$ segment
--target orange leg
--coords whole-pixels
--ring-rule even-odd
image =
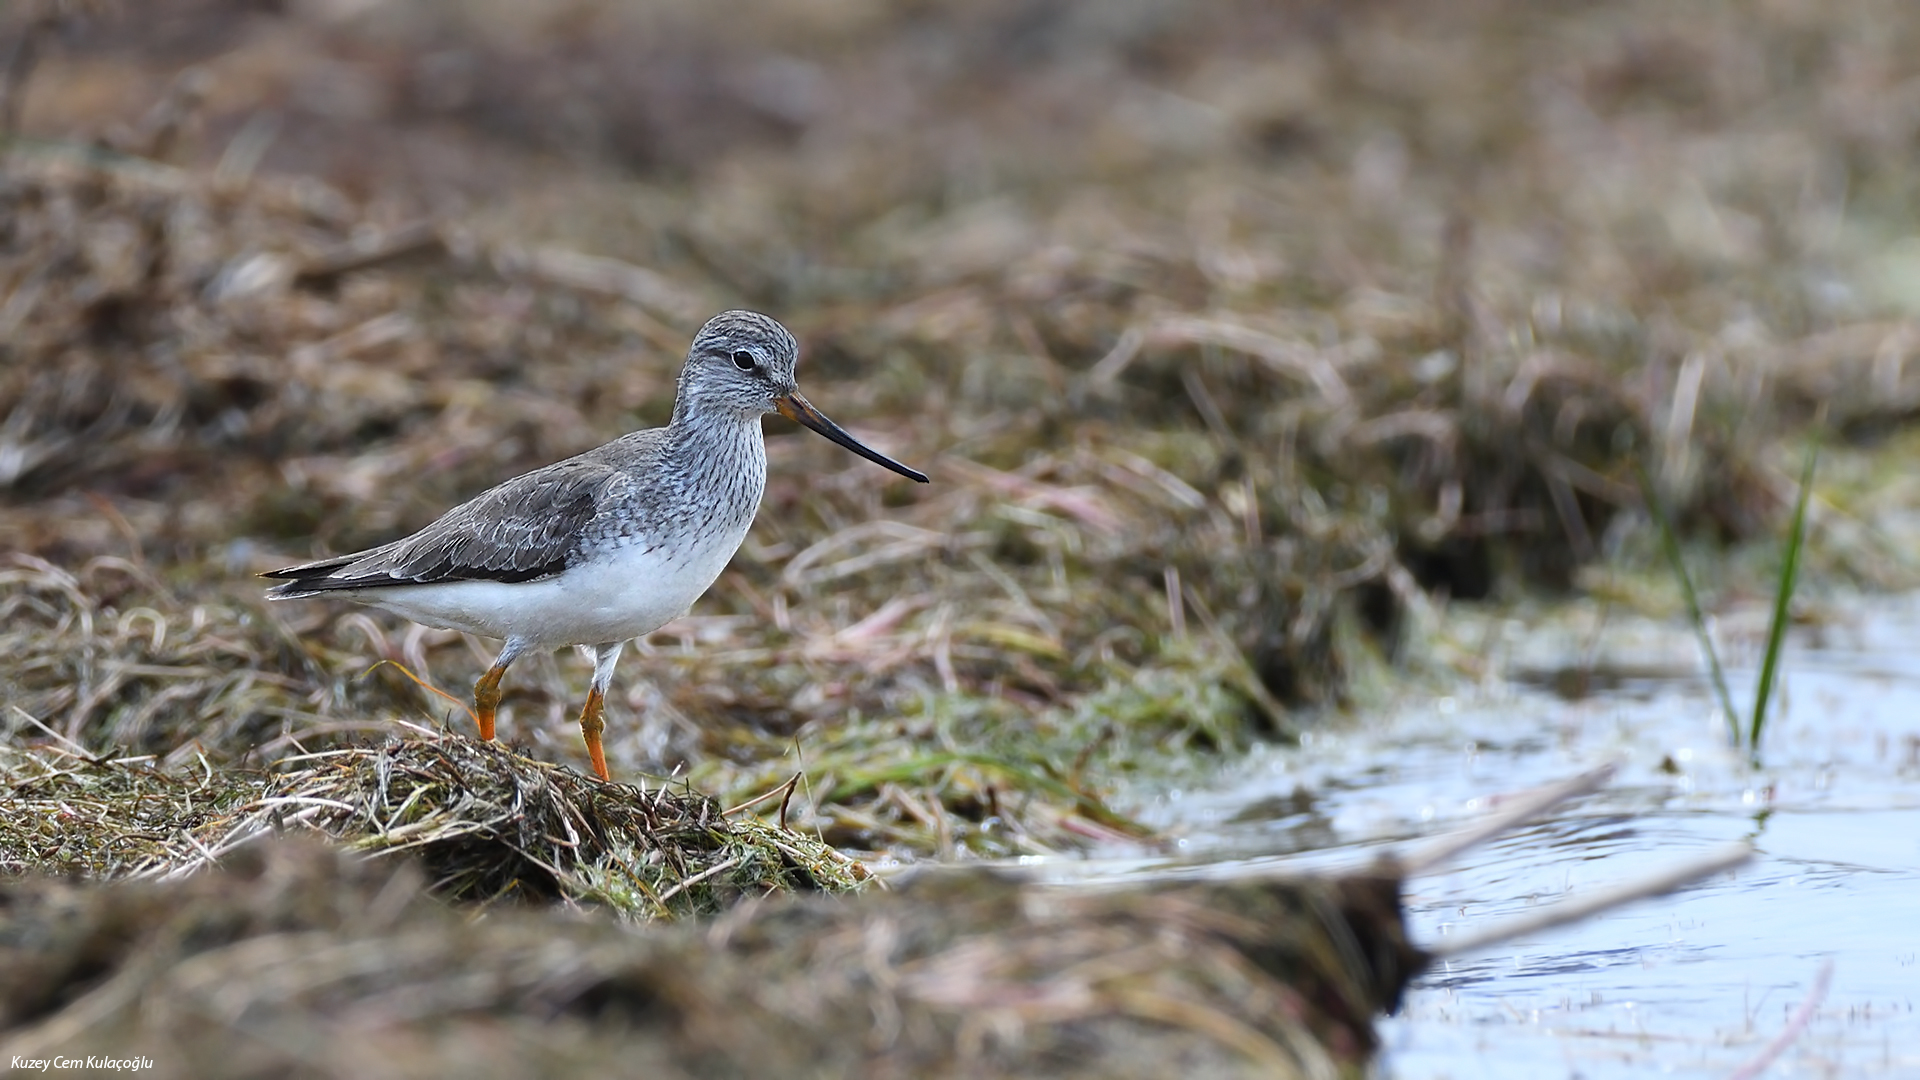
[[[602,782],[610,782],[610,774],[605,761],[601,738],[604,727],[604,696],[599,686],[594,686],[589,693],[580,720],[580,724],[594,771]]]
[[[502,696],[500,684],[506,670],[505,663],[495,662],[476,684],[474,692],[476,715],[480,738],[484,741],[492,741],[495,733],[495,713]]]
[[[604,727],[605,696],[624,644],[617,641],[592,647],[595,669],[591,687],[581,717],[580,724],[595,774],[604,782],[610,782],[610,774],[605,761],[601,738]]]
[[[502,696],[500,684],[508,667],[527,645],[523,639],[508,639],[492,665],[476,683],[474,691],[475,712],[480,738],[484,741],[492,741],[495,733],[495,712]]]

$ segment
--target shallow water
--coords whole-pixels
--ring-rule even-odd
[[[1725,746],[1725,723],[1704,679],[1687,674],[1697,653],[1684,633],[1619,634],[1618,668],[1640,674],[1577,702],[1511,682],[1414,704],[1293,748],[1258,751],[1225,783],[1205,793],[1169,792],[1142,813],[1214,865],[1356,863],[1391,841],[1433,834],[1472,819],[1491,799],[1614,759],[1622,768],[1610,788],[1412,882],[1407,900],[1416,940],[1429,943],[1490,925],[1535,905],[1624,880],[1740,838],[1752,839],[1758,856],[1744,867],[1671,895],[1438,966],[1414,985],[1402,1014],[1386,1023],[1383,1075],[1399,1078],[1727,1077],[1778,1035],[1830,960],[1831,984],[1809,1023],[1764,1076],[1920,1077],[1920,610],[1920,597],[1876,602],[1816,631],[1795,633],[1786,656],[1783,706],[1766,735],[1766,768],[1756,774]],[[1513,671],[1543,637],[1523,630],[1501,667]],[[1752,669],[1726,672],[1736,692],[1755,683]]]

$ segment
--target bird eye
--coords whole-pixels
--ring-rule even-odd
[[[731,353],[731,359],[735,366],[743,371],[752,371],[755,366],[755,356],[747,350],[737,350]]]

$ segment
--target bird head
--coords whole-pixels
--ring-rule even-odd
[[[680,378],[674,421],[679,423],[717,414],[751,417],[774,411],[809,428],[858,455],[919,482],[928,482],[927,476],[869,448],[814,408],[798,391],[795,373],[799,348],[794,336],[776,320],[755,312],[734,309],[711,318],[695,336]]]

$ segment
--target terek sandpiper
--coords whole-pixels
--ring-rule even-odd
[[[780,323],[762,314],[735,310],[714,317],[696,334],[680,376],[670,425],[631,433],[593,450],[509,480],[450,510],[416,534],[372,549],[268,572],[267,578],[287,579],[266,594],[276,600],[336,595],[388,610],[425,625],[505,640],[504,647],[473,689],[480,737],[492,740],[502,677],[510,663],[526,649],[586,645],[594,654],[594,675],[579,722],[594,770],[602,780],[610,779],[601,742],[605,695],[625,642],[681,616],[711,586],[745,537],[762,497],[767,470],[760,416],[777,411],[861,456],[923,484],[929,477],[865,446],[806,402],[795,386],[796,340]]]

